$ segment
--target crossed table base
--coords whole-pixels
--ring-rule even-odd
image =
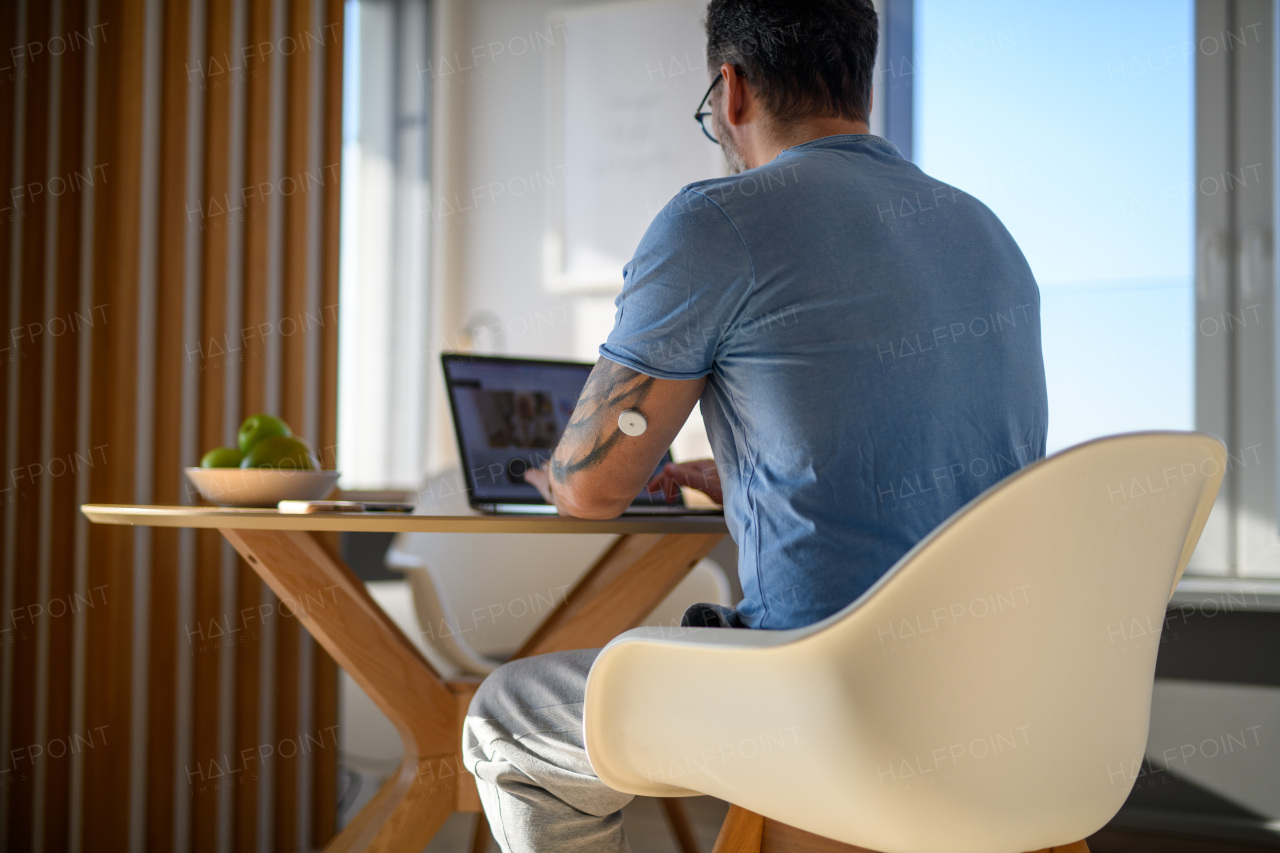
[[[474,779],[460,762],[462,720],[479,681],[445,681],[370,596],[362,580],[314,534],[323,532],[611,533],[620,535],[520,649],[515,657],[602,646],[619,633],[640,624],[727,532],[722,518],[713,516],[624,518],[600,521],[547,517],[457,515],[441,516],[328,513],[290,515],[268,510],[108,505],[84,505],[81,510],[93,522],[166,527],[216,528],[281,600],[301,600],[333,589],[335,601],[324,607],[296,609],[296,616],[314,638],[359,685],[395,726],[403,741],[405,755],[397,771],[325,849],[329,851],[421,851],[453,811],[481,811]]]

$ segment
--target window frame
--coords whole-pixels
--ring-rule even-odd
[[[1274,219],[1274,53],[1276,17],[1272,0],[1199,0],[1195,5],[1196,244],[1195,248],[1196,336],[1196,429],[1221,437],[1228,447],[1228,466],[1218,500],[1187,573],[1194,575],[1240,578],[1280,577],[1280,534],[1277,530],[1277,447],[1275,329],[1276,306],[1272,238]]]

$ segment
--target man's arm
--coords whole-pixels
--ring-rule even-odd
[[[653,378],[601,357],[593,369],[547,469],[526,471],[526,479],[535,485],[565,514],[583,518],[612,518],[620,515],[644,488],[702,393],[707,379],[671,380]],[[618,416],[630,408],[643,414],[648,425],[640,436],[628,436],[619,429]]]

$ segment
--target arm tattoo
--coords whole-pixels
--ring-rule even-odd
[[[551,469],[553,479],[564,484],[572,474],[600,465],[619,440],[621,435],[614,421],[621,410],[639,407],[650,393],[655,379],[606,359],[602,359],[589,376],[571,419],[552,458]]]

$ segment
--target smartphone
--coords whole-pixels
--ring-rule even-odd
[[[286,500],[278,502],[278,510],[283,513],[298,514],[322,512],[383,512],[412,513],[414,504],[397,502],[368,502],[313,500],[309,501],[295,500]]]
[[[325,512],[361,512],[365,511],[364,503],[352,501],[302,500],[282,500],[277,505],[280,512],[294,514]]]
[[[376,512],[411,513],[414,509],[414,505],[410,503],[366,501],[362,503],[366,512]]]

